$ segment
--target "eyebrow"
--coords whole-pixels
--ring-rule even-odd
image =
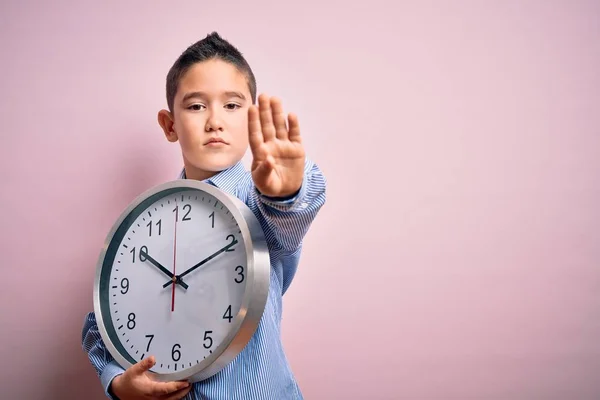
[[[197,91],[193,91],[195,92],[190,92],[185,94],[182,100],[182,102],[186,102],[188,100],[192,98],[204,98],[208,97],[206,93],[205,92]],[[227,91],[222,94],[226,97],[237,97],[241,99],[242,100],[246,100],[246,98],[241,92],[233,91]]]

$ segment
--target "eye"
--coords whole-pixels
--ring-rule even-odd
[[[187,109],[195,111],[201,111],[205,106],[201,104],[193,104],[189,106],[188,105]]]
[[[237,109],[241,107],[239,104],[233,103],[229,103],[225,105],[225,108],[229,110],[233,110]]]

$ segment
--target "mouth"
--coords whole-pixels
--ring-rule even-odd
[[[229,144],[222,139],[220,138],[210,138],[209,140],[204,143],[204,145],[217,145],[219,144],[224,145],[225,145]]]

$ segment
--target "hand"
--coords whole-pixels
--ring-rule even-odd
[[[172,400],[181,399],[186,396],[192,387],[189,383],[184,381],[164,382],[159,382],[152,379],[151,375],[148,371],[155,363],[154,357],[150,356],[127,369],[123,374],[114,378],[111,384],[112,393],[121,400],[146,400],[150,399],[163,400]]]
[[[178,276],[176,278],[180,278],[188,274],[201,266],[214,258],[223,252],[230,251],[229,249],[233,246],[239,242],[232,235],[228,235],[227,239],[232,236],[233,241],[227,245],[211,255],[193,266]],[[163,289],[167,287],[174,282],[171,280],[163,285]]]
[[[250,106],[248,115],[249,133],[249,141],[253,156],[253,160],[251,168],[253,181],[256,187],[262,194],[272,197],[285,197],[296,193],[301,187],[304,174],[305,152],[302,144],[298,120],[294,114],[289,114],[288,119],[289,125],[288,129],[280,100],[261,94],[258,99],[259,109],[254,105]]]
[[[166,275],[168,276],[172,279],[176,279],[177,283],[179,284],[186,289],[188,289],[188,285],[184,282],[178,277],[177,277],[163,266],[151,257],[148,253],[143,251],[144,250],[140,250],[140,260],[142,256],[142,255],[149,261],[154,265]]]

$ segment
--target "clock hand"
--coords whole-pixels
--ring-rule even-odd
[[[171,278],[173,280],[174,278],[177,282],[179,284],[186,289],[188,289],[188,285],[179,278],[181,277],[176,277],[174,274],[169,271],[154,259],[147,253],[142,250],[140,250],[140,257],[144,256],[150,263],[154,265],[165,274]]]
[[[238,241],[234,239],[235,240],[231,243],[230,243],[224,247],[198,263],[181,274],[177,276],[177,279],[181,279],[184,276],[188,274],[201,266],[214,258],[223,252],[224,252],[228,251],[231,247],[238,243]],[[164,289],[170,285],[174,282],[171,280],[163,285]]]

